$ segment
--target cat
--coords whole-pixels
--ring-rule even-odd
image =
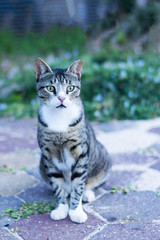
[[[80,60],[75,61],[66,69],[62,69],[56,68],[52,70],[41,58],[36,58],[34,68],[35,72],[37,93],[40,100],[38,116],[38,143],[41,150],[40,171],[43,178],[50,186],[57,201],[56,208],[50,214],[51,219],[58,220],[66,218],[68,214],[72,221],[78,223],[84,223],[87,219],[87,215],[84,211],[82,205],[82,200],[89,203],[95,199],[94,189],[105,183],[111,164],[111,160],[110,156],[105,148],[101,143],[97,141],[92,128],[85,116],[84,110],[80,96],[81,84],[81,73],[83,62]],[[70,195],[70,205],[68,205],[67,199]]]

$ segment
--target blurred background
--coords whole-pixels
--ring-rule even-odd
[[[160,1],[146,0],[65,0],[0,0],[0,116],[17,118],[26,117],[35,117],[37,114],[37,108],[38,104],[36,95],[33,65],[35,57],[40,57],[46,61],[52,67],[67,67],[75,60],[79,58],[83,60],[84,64],[82,75],[82,90],[81,94],[84,104],[87,116],[92,121],[108,121],[114,119],[144,119],[153,118],[160,115],[160,14]]]

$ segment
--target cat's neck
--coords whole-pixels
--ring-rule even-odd
[[[66,108],[57,109],[47,105],[43,104],[41,105],[40,110],[40,114],[42,117],[42,118],[47,125],[50,130],[56,132],[68,132],[69,126],[71,124],[77,120],[78,119],[79,119],[83,112],[83,108],[80,102],[78,105],[77,103],[76,103],[69,106]]]

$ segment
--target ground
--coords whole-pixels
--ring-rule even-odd
[[[16,220],[8,216],[3,216],[0,220],[0,240],[16,240],[21,239],[28,240],[53,240],[57,239],[66,240],[70,239],[97,240],[105,240],[109,239],[116,240],[135,240],[139,239],[150,240],[160,240],[160,119],[140,121],[115,121],[104,124],[95,123],[93,124],[97,137],[106,147],[112,156],[113,162],[112,170],[109,175],[106,184],[96,191],[96,200],[89,204],[85,204],[84,208],[88,216],[86,223],[80,224],[76,224],[70,221],[68,217],[64,220],[56,221],[50,220],[49,213],[32,215],[28,219],[21,218]],[[36,139],[36,130],[37,124],[35,119],[27,119],[15,120],[0,118],[0,214],[3,215],[5,209],[9,208],[14,209],[20,208],[21,204],[28,202],[53,201],[52,192],[46,186],[41,179],[38,169],[39,159],[39,151]]]

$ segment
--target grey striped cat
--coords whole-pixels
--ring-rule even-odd
[[[64,219],[69,213],[70,219],[74,222],[81,223],[86,221],[88,215],[83,211],[82,204],[82,200],[89,202],[94,200],[95,196],[93,190],[104,183],[107,177],[107,173],[111,165],[110,156],[102,144],[96,140],[92,127],[85,117],[84,110],[80,97],[81,83],[81,73],[83,62],[79,59],[66,69],[51,69],[42,59],[37,58],[34,65],[37,89],[37,92],[40,102],[38,117],[38,141],[41,151],[40,171],[44,179],[50,186],[57,200],[56,208],[50,213],[51,219],[56,220]],[[67,202],[70,196],[70,206]]]

